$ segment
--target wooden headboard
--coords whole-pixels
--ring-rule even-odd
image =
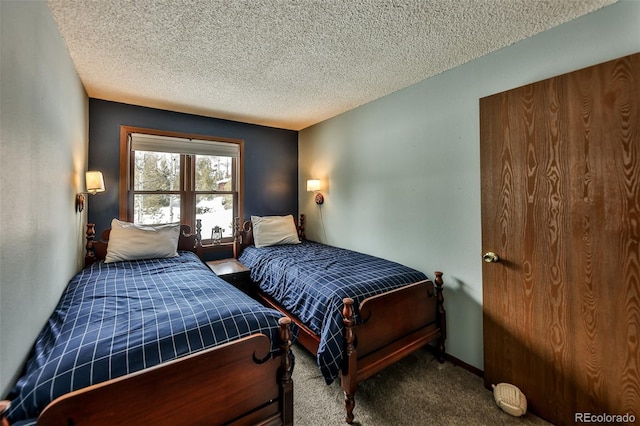
[[[86,232],[86,240],[85,267],[97,261],[104,260],[107,253],[108,242],[111,229],[110,228],[103,231],[99,240],[95,240],[95,224],[88,222]],[[191,251],[195,253],[202,259],[202,250],[200,234],[200,220],[197,220],[197,232],[192,234],[190,225],[182,224],[180,230],[180,234],[178,242],[178,250]]]
[[[239,257],[245,247],[249,246],[254,244],[252,223],[251,220],[246,220],[240,227],[240,219],[236,217],[234,221],[234,257]],[[305,240],[306,238],[304,230],[305,222],[305,215],[301,213],[297,221],[294,215],[294,221],[296,224],[297,233],[300,240]]]

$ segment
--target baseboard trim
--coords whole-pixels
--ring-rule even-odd
[[[485,377],[484,376],[484,372],[476,367],[469,364],[445,352],[445,358],[453,364],[466,370],[476,375],[481,378]]]
[[[445,359],[455,365],[464,369],[481,378],[484,378],[484,372],[476,367],[469,364],[445,352]],[[425,347],[435,355],[438,351],[434,345],[428,345]]]

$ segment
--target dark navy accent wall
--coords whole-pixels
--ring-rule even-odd
[[[110,226],[111,219],[118,217],[119,181],[119,162],[120,126],[123,125],[212,136],[243,139],[245,149],[244,169],[245,173],[244,212],[246,220],[252,215],[273,215],[298,214],[298,132],[294,131],[143,107],[95,99],[89,99],[89,150],[88,169],[102,171],[105,179],[106,192],[88,196],[88,221],[96,224],[96,230],[98,234]]]

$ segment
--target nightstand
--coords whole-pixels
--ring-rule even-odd
[[[248,294],[250,294],[253,290],[253,286],[250,279],[250,270],[244,265],[236,259],[231,258],[206,262],[210,269],[221,278]]]

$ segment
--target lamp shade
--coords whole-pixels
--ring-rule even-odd
[[[312,180],[307,180],[307,191],[310,192],[319,191],[321,188],[321,181],[316,179]]]
[[[98,192],[105,192],[105,187],[102,173],[99,171],[87,171],[85,177],[86,189],[88,193],[95,194]]]

